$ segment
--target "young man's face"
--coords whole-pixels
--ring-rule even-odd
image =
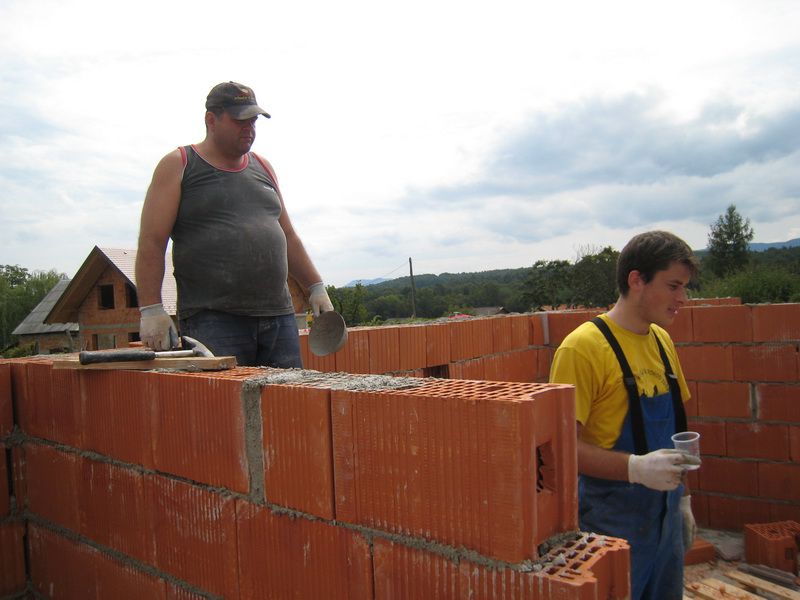
[[[687,300],[686,287],[690,281],[692,273],[689,267],[680,262],[674,262],[665,270],[657,271],[651,281],[644,283],[641,287],[637,305],[641,318],[650,323],[654,323],[662,327],[667,327],[673,323],[679,308],[685,304]]]
[[[217,144],[225,151],[234,155],[244,155],[249,151],[255,139],[255,125],[258,117],[254,117],[242,120],[235,119],[226,112],[215,119],[215,128],[214,133]]]

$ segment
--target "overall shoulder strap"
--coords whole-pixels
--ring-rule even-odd
[[[648,449],[638,388],[628,362],[618,342],[605,322],[599,317],[595,317],[591,321],[603,334],[618,359],[623,375],[623,382],[629,396],[629,409],[635,449],[635,454],[639,455],[648,454]]]
[[[687,418],[679,384],[677,378],[672,369],[671,365],[659,336],[653,330],[653,334],[656,340],[662,361],[664,363],[666,376],[671,394],[675,419],[675,426],[676,432],[682,432],[687,430]]]

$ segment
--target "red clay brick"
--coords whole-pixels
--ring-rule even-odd
[[[669,334],[674,343],[688,343],[696,340],[693,328],[693,309],[690,307],[683,307],[678,312],[673,322],[665,329]]]
[[[8,474],[6,455],[11,452],[4,444],[0,443],[0,521],[7,516],[10,510],[10,491],[8,483]]]
[[[548,312],[538,312],[530,316],[529,321],[530,332],[529,343],[530,345],[541,346],[549,344],[549,327]]]
[[[300,351],[301,359],[304,369],[310,369],[309,363],[310,357],[310,350],[308,344],[308,329],[299,331]],[[169,590],[168,593],[169,596]]]
[[[690,396],[688,400],[684,400],[684,407],[688,418],[689,417],[697,417],[699,412],[698,401],[697,382],[693,381],[686,381]]]
[[[398,533],[424,536],[445,543],[464,546],[512,562],[535,556],[538,544],[549,536],[576,526],[574,410],[571,387],[508,383],[443,381],[408,390],[379,393],[333,391],[334,469],[337,519]],[[537,480],[536,449],[551,443],[544,453],[543,484],[539,492],[522,482]],[[492,390],[508,399],[504,401],[492,399]]]
[[[691,380],[702,381],[728,381],[733,380],[733,362],[731,346],[700,345],[676,346],[677,353],[686,378]]]
[[[606,311],[597,309],[599,310],[581,310],[575,311],[553,312],[547,313],[548,319],[549,340],[548,345],[557,348],[566,336],[581,324]]]
[[[492,327],[492,353],[496,354],[508,352],[514,349],[513,338],[513,323],[510,317],[504,316],[496,316],[489,319]]]
[[[40,517],[78,533],[80,529],[79,496],[79,480],[82,459],[77,455],[61,451],[49,446],[33,444],[25,444],[24,449],[25,473],[27,488],[28,511]]]
[[[691,488],[691,502],[693,514],[695,517],[698,526],[708,526],[709,523],[708,496],[697,492],[695,488]]]
[[[531,319],[529,315],[522,314],[518,315],[510,315],[503,317],[512,323],[512,345],[511,350],[521,350],[526,349],[532,344],[531,335]]]
[[[779,421],[787,421],[800,423],[800,385],[784,385],[762,384],[756,386],[756,397],[758,405],[758,416],[760,420]]]
[[[263,598],[318,598],[352,600],[373,598],[370,551],[368,542],[356,532],[322,522],[276,514],[265,508],[240,500],[236,504],[240,591],[240,600],[259,600]]]
[[[81,533],[88,538],[100,544],[111,548],[149,564],[155,564],[154,530],[144,485],[144,477],[141,473],[114,465],[84,458],[81,465],[82,470],[79,490],[81,526]]]
[[[709,562],[715,560],[716,556],[716,550],[714,546],[706,540],[700,537],[696,537],[692,546],[688,552],[684,555],[684,564],[689,565],[698,564],[704,562]]]
[[[84,408],[84,442],[82,447],[124,462],[139,464],[149,468],[154,467],[152,427],[154,394],[152,382],[155,376],[145,372],[120,370],[81,371]]]
[[[485,361],[481,358],[473,359],[451,363],[449,367],[450,378],[454,379],[473,380],[486,380]]]
[[[281,385],[269,385],[262,389],[263,442],[265,469],[265,493],[268,502],[298,510],[328,519],[334,519],[332,438],[329,390]]]
[[[770,513],[769,522],[779,521],[792,520],[800,518],[800,509],[796,503],[776,502],[770,503]]]
[[[716,496],[708,496],[708,511],[709,517],[708,526],[715,529],[740,530],[745,523],[765,521],[769,519],[770,511],[770,503],[760,500],[736,497]]]
[[[726,437],[727,455],[731,457],[744,458],[755,458],[777,460],[789,460],[789,449],[788,426],[782,425],[767,425],[759,423],[749,423],[727,422],[726,427]]]
[[[747,305],[739,305],[737,306],[717,306],[692,308],[692,323],[695,342],[752,342],[752,326],[751,307]]]
[[[11,373],[11,364],[0,362],[0,438],[10,434],[14,425],[13,419],[12,396]]]
[[[22,521],[13,522],[9,521],[0,524],[0,596],[4,596],[14,594],[25,589],[26,583],[24,548],[23,538],[25,533],[25,525]]]
[[[750,385],[745,383],[723,382],[719,383],[703,382],[697,382],[698,416],[713,417],[746,418],[752,417],[750,399]]]
[[[788,519],[788,521],[758,524],[744,524],[745,558],[749,564],[761,564],[793,573],[797,571],[798,544],[796,537],[800,538],[800,523]]]
[[[20,407],[20,419],[22,428],[30,435],[47,439],[73,446],[80,446],[82,436],[81,417],[82,409],[81,404],[79,372],[75,370],[53,370],[50,362],[31,362],[26,365],[25,376],[27,383],[24,401]]]
[[[118,600],[141,600],[145,598],[155,600],[166,600],[166,588],[165,581],[148,573],[137,570],[95,550],[86,550],[91,560],[93,575],[96,580],[96,599],[111,598]]]
[[[459,568],[457,564],[431,552],[394,543],[377,537],[373,542],[374,595],[375,599],[408,598],[443,598],[461,598],[466,597],[459,592]]]
[[[800,426],[789,426],[790,446],[790,460],[797,462],[800,462]]]
[[[222,486],[234,491],[249,492],[249,476],[246,456],[244,411],[241,397],[242,381],[229,379],[213,373],[190,376],[178,374],[152,373],[153,394],[150,399],[154,406],[153,425],[153,456],[156,469],[214,486]]]
[[[491,320],[487,319],[467,319],[455,320],[449,323],[450,341],[450,362],[463,361],[487,355],[492,353],[492,335]]]
[[[397,327],[373,327],[368,330],[369,356],[369,372],[373,374],[382,374],[395,372],[399,370],[400,361],[399,350],[399,336]]]
[[[208,596],[197,594],[170,582],[166,582],[166,600],[207,600]]]
[[[192,485],[158,476],[147,476],[145,480],[145,489],[150,499],[156,540],[156,567],[199,588],[227,598],[238,598],[239,590],[238,584],[235,509],[234,500]]]
[[[704,491],[745,496],[755,496],[759,481],[757,463],[750,461],[742,461],[711,457],[704,457],[701,467],[698,471],[699,489]]]
[[[82,546],[51,531],[29,522],[28,529],[28,542],[30,557],[30,576],[33,587],[42,597],[73,599],[97,599],[97,583],[88,546]]]
[[[761,498],[786,500],[800,502],[800,465],[793,463],[771,463],[763,462],[758,464],[758,491]]]
[[[336,353],[319,356],[309,350],[307,357],[303,361],[304,368],[325,373],[331,373],[339,370],[337,367],[337,355],[340,353],[346,353],[352,348],[348,348],[348,344],[350,343],[350,337],[348,334],[348,341],[343,348]]]
[[[354,327],[348,329],[348,339],[344,346],[334,354],[334,363],[335,367],[331,369],[327,368],[322,372],[336,371],[340,372],[365,374],[370,372],[370,359],[369,328],[365,327]]]
[[[752,306],[753,316],[753,340],[757,342],[764,341],[779,341],[800,340],[800,304],[793,303],[791,304],[768,304],[756,305]]]
[[[448,364],[450,361],[450,336],[449,323],[434,324],[425,326],[426,338],[426,367],[431,367]]]
[[[726,426],[725,422],[717,421],[702,421],[691,418],[688,428],[701,434],[700,445],[700,451],[702,456],[710,455],[727,456],[726,441]]]
[[[418,325],[397,326],[398,335],[399,357],[398,369],[401,371],[409,371],[417,369],[422,369],[426,367],[426,327]]]
[[[771,345],[737,346],[732,347],[732,355],[735,380],[742,381],[763,382],[761,381],[792,382],[798,380],[798,354],[796,345],[791,344]]]

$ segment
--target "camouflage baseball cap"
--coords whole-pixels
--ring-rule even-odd
[[[215,85],[208,95],[205,106],[207,110],[214,108],[222,108],[235,119],[249,119],[260,114],[270,119],[269,114],[257,104],[256,98],[252,89],[244,85],[230,81]]]

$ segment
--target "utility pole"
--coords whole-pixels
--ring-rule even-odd
[[[412,314],[412,318],[416,318],[416,313],[415,290],[415,286],[414,282],[412,260],[409,256],[409,265],[411,285],[411,292]]]

